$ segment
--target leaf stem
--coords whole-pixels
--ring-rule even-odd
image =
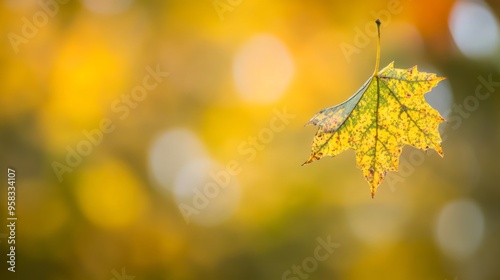
[[[381,22],[378,18],[375,22],[377,25],[378,36],[377,45],[377,50],[376,61],[375,70],[373,76],[378,76],[379,69],[380,53],[380,28]]]

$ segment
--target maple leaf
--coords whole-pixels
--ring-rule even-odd
[[[365,84],[352,96],[347,100],[339,105],[324,109],[317,113],[306,125],[312,125],[319,126],[312,144],[312,151],[310,157],[304,164],[310,163],[327,155],[334,156],[348,149],[354,149],[356,156],[356,162],[370,186],[373,199],[377,188],[382,183],[387,171],[397,171],[401,152],[404,145],[410,145],[423,150],[434,149],[442,156],[444,155],[440,145],[441,139],[437,128],[441,122],[445,121],[443,117],[425,101],[424,95],[445,78],[432,73],[418,72],[416,65],[409,69],[400,69],[394,68],[394,61],[378,72],[380,56],[380,21],[377,19],[378,35],[377,54],[375,71]]]

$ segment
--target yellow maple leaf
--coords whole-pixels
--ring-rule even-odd
[[[423,150],[434,149],[442,156],[444,155],[440,145],[441,139],[437,128],[441,122],[445,121],[443,117],[425,101],[424,95],[445,78],[432,73],[418,72],[417,67],[406,69],[400,69],[394,68],[394,61],[378,72],[380,56],[380,21],[377,19],[378,35],[377,54],[375,71],[365,84],[352,96],[347,100],[339,105],[321,110],[305,125],[318,125],[318,130],[314,138],[310,157],[304,164],[317,160],[327,155],[334,156],[348,149],[353,149],[356,154],[356,162],[370,186],[373,198],[377,188],[383,180],[387,171],[397,171],[401,152],[404,145],[410,145]]]

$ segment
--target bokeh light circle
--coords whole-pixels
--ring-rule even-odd
[[[259,103],[270,103],[280,98],[290,83],[294,72],[294,64],[291,56],[287,48],[279,39],[272,35],[262,34],[254,37],[242,47],[235,57],[233,65],[233,71],[236,87],[243,98],[250,102]]]
[[[435,235],[436,241],[445,255],[452,259],[458,260],[462,260],[472,255],[480,245],[483,238],[484,228],[484,219],[483,214],[479,206],[474,201],[463,199],[450,202],[440,211],[435,228]]]
[[[174,194],[179,208],[184,218],[187,223],[193,222],[197,224],[208,226],[214,225],[222,222],[231,216],[237,209],[240,203],[240,187],[236,177],[232,175],[229,171],[219,164],[207,158],[191,161],[182,168],[175,179],[175,183]]]
[[[449,19],[449,26],[452,36],[460,51],[466,56],[473,59],[491,56],[497,52],[499,43],[499,33],[497,20],[487,5],[481,2],[458,1],[454,6]]]
[[[173,188],[175,178],[184,165],[193,160],[198,158],[202,158],[206,156],[206,152],[204,146],[195,134],[189,130],[184,128],[174,128],[163,133],[154,140],[149,152],[149,163],[153,178],[159,183],[162,188],[169,190]]]
[[[144,191],[144,186],[131,169],[120,161],[112,159],[104,158],[88,166],[83,167],[75,189],[76,199],[81,210],[86,218],[94,224],[107,229],[120,228],[130,226],[140,219],[147,209],[149,203],[147,194]]]
[[[131,4],[134,0],[104,0],[106,1],[100,0],[82,0],[83,4],[88,10],[97,14],[111,15],[120,13],[127,9]]]

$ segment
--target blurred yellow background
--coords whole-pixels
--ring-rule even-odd
[[[0,279],[292,279],[421,279],[500,279],[500,197],[498,161],[500,157],[500,60],[499,1],[412,1],[408,0],[316,1],[211,0],[197,1],[70,0],[2,0],[0,6],[1,60],[0,95],[1,173],[12,167],[16,172],[16,273],[7,271],[7,228],[0,229]],[[401,157],[400,173],[390,173],[373,199],[351,151],[304,166],[316,128],[302,126],[320,109],[341,103],[353,94],[374,71],[376,47],[375,18],[382,19],[381,68],[394,61],[397,68],[412,68],[448,77],[425,97],[449,122],[441,126],[445,157],[406,146]],[[7,218],[7,188],[0,191],[1,221]],[[7,186],[7,175],[1,175],[1,186]]]

